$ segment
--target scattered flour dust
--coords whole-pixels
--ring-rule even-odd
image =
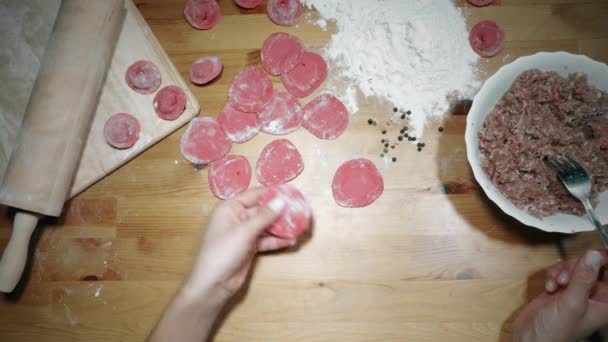
[[[443,115],[449,108],[449,98],[460,97],[472,97],[480,86],[477,73],[478,56],[470,48],[464,14],[454,4],[452,0],[301,0],[307,7],[316,9],[321,18],[312,21],[324,30],[329,21],[335,23],[336,30],[323,53],[333,67],[328,87],[342,100],[352,113],[358,112],[357,89],[366,97],[375,97],[399,108],[412,111],[410,129],[420,136],[426,123],[433,117]],[[358,87],[344,86],[345,81]]]

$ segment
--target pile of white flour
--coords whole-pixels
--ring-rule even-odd
[[[330,87],[353,114],[359,110],[355,86],[342,86],[345,79],[352,85],[356,85],[365,97],[375,96],[403,110],[412,110],[410,129],[419,136],[430,118],[442,115],[449,109],[448,96],[471,97],[478,89],[480,84],[477,75],[478,58],[469,45],[468,34],[463,13],[454,6],[453,0],[302,0],[303,4],[318,11],[321,18],[314,23],[325,29],[329,21],[335,23],[337,31],[322,53],[328,58],[334,68],[330,74]],[[339,79],[343,80],[340,86],[333,84]]]

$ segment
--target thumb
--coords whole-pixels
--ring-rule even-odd
[[[591,290],[596,283],[600,269],[604,262],[604,258],[600,252],[593,250],[591,250],[586,252],[584,256],[579,259],[573,271],[572,279],[564,293],[563,299],[567,307],[575,312],[582,314],[586,307]]]
[[[267,204],[264,206],[258,206],[255,212],[245,224],[247,227],[247,231],[251,233],[255,237],[256,237],[278,219],[279,216],[283,211],[285,207],[286,203],[282,197],[278,196],[273,199]]]

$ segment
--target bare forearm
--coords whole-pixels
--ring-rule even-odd
[[[169,305],[148,339],[149,342],[179,341],[188,342],[197,342],[206,341],[210,336],[214,324],[226,301],[220,291],[216,289],[210,288],[204,291],[196,290],[186,285],[175,297]]]

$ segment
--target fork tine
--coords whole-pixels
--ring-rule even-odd
[[[571,164],[569,164],[567,159],[562,155],[561,154],[558,158],[561,168],[564,172],[567,172],[572,170]]]
[[[574,159],[569,157],[567,157],[569,161],[573,166],[574,168],[573,172],[576,172],[580,174],[583,174],[591,179],[593,179],[593,175],[592,177],[583,166]]]
[[[566,156],[562,156],[562,160],[568,172],[573,172],[577,171],[577,166],[578,164],[570,158]]]
[[[557,163],[556,159],[552,158],[548,158],[547,157],[546,162],[554,171],[559,172],[560,172],[560,167]]]
[[[562,159],[560,155],[559,157],[555,158],[554,161],[557,166],[557,170],[560,172],[562,172],[566,171],[567,168]]]
[[[564,158],[567,163],[573,168],[577,169],[578,168],[582,168],[582,167],[577,161],[570,157],[566,156]]]

